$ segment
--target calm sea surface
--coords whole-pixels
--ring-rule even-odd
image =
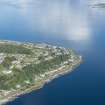
[[[105,9],[100,9],[92,8],[88,6],[88,0],[0,0],[0,39],[11,40],[21,41],[38,42],[45,42],[54,45],[58,45],[75,49],[79,54],[83,56],[83,64],[71,73],[63,76],[54,80],[45,86],[41,89],[34,91],[32,93],[20,96],[12,102],[7,103],[6,105],[105,105]]]

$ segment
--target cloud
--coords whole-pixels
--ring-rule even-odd
[[[83,2],[83,0],[78,1],[78,4],[76,5],[76,1],[75,4],[76,6],[74,8],[73,6],[73,2],[75,1],[66,0],[36,0],[32,1],[26,0],[18,0],[18,3],[14,3],[18,6],[22,7],[20,11],[27,19],[27,21],[29,20],[28,24],[30,28],[31,28],[35,31],[37,31],[45,35],[50,34],[48,35],[52,34],[57,36],[61,36],[60,35],[70,40],[86,40],[90,38],[90,33],[89,24],[86,12],[88,11],[83,10],[79,9],[82,7],[80,2]]]

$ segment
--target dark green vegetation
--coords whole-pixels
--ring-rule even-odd
[[[0,53],[6,53],[19,54],[32,54],[32,51],[28,49],[21,45],[17,45],[5,44],[0,44]]]
[[[2,66],[6,68],[10,68],[8,67],[13,63],[11,62],[17,59],[13,56],[11,57],[7,56],[7,58],[6,56],[1,64],[1,66]]]

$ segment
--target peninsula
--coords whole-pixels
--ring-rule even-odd
[[[0,40],[0,105],[5,104],[5,103],[14,99],[18,96],[22,94],[28,93],[32,91],[40,88],[43,87],[44,84],[57,77],[66,73],[70,72],[80,64],[82,59],[81,60],[81,56],[77,55],[72,49],[56,46],[51,45],[43,43],[36,43],[38,44],[33,43],[29,43],[25,42],[23,43],[14,41]]]

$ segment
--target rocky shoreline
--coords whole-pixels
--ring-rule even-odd
[[[80,58],[78,62],[76,63],[71,67],[72,66],[68,66],[65,68],[61,69],[57,68],[60,70],[57,70],[51,74],[50,75],[50,76],[42,78],[42,80],[39,80],[37,85],[33,84],[34,85],[30,86],[31,87],[24,91],[23,92],[19,90],[19,91],[15,93],[16,92],[9,94],[9,95],[5,97],[5,100],[4,98],[1,102],[0,100],[0,105],[3,105],[7,103],[8,102],[15,100],[18,96],[29,93],[36,90],[41,88],[46,84],[47,84],[54,79],[59,77],[63,75],[71,72],[80,65],[82,61],[82,57],[80,55]]]
[[[0,54],[1,64],[0,62],[1,68],[1,82],[0,99],[0,105],[6,104],[7,102],[12,101],[18,97],[19,96],[24,94],[29,93],[33,91],[41,88],[46,84],[53,80],[53,79],[57,78],[62,75],[66,74],[72,71],[78,66],[79,66],[82,61],[82,57],[77,55],[72,49],[67,49],[63,47],[54,46],[47,44],[43,43],[41,44],[27,43],[23,42],[23,43],[15,41],[0,40]],[[34,80],[34,82],[26,81],[27,79],[28,77],[29,81],[31,78],[30,78],[33,73],[34,73],[32,80]],[[2,75],[5,79],[3,84],[2,79]],[[17,81],[21,76],[22,81]],[[10,76],[9,80],[5,78],[8,77]],[[25,85],[21,85],[24,81]],[[11,87],[7,88],[8,84]],[[31,74],[30,76],[26,74]],[[25,76],[26,78],[22,78]],[[7,70],[4,69],[8,68],[7,69]],[[26,73],[25,74],[25,75],[22,74]],[[12,82],[9,81],[13,80],[12,81]],[[7,83],[7,85],[4,84]],[[8,63],[9,60],[9,65]],[[14,83],[13,85],[11,84]],[[12,87],[14,86],[15,88]],[[8,69],[9,67],[9,71]],[[23,69],[23,73],[22,71]],[[44,69],[44,73],[43,71]]]

